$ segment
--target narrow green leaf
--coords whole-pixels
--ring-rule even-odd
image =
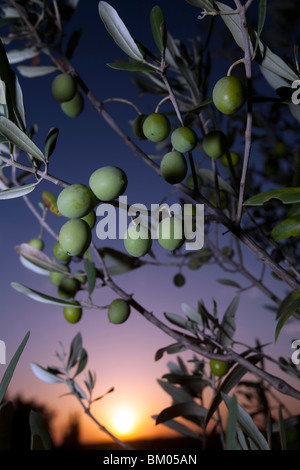
[[[287,450],[286,430],[285,424],[282,413],[282,406],[280,403],[279,408],[279,423],[280,437],[281,449],[283,450]]]
[[[49,272],[53,271],[61,273],[66,273],[66,267],[63,265],[51,260],[46,254],[39,250],[26,243],[23,243],[14,247],[15,251],[19,254],[19,256],[27,260],[34,265],[44,270],[49,273]]]
[[[72,340],[71,342],[69,355],[67,363],[68,370],[69,370],[77,363],[79,358],[81,357],[82,347],[82,337],[80,333],[78,333]]]
[[[158,379],[158,383],[163,389],[163,390],[171,396],[174,403],[178,403],[187,402],[193,399],[190,393],[185,389],[181,387],[179,387],[167,381]]]
[[[57,71],[57,68],[53,66],[34,66],[20,65],[16,67],[18,71],[23,77],[30,78],[40,77],[48,75]]]
[[[78,362],[78,366],[75,374],[74,377],[78,375],[83,371],[87,364],[88,360],[88,356],[87,352],[83,347],[81,350],[80,356]]]
[[[156,424],[160,424],[170,420],[174,418],[179,417],[192,416],[205,417],[208,411],[203,407],[193,402],[184,402],[182,403],[178,403],[167,408],[162,411],[158,416],[156,420]]]
[[[299,307],[300,309],[300,297],[299,297],[294,301],[292,302],[282,314],[279,319],[276,326],[275,335],[275,342],[276,342],[283,327],[288,320],[295,312]]]
[[[17,364],[23,351],[28,340],[30,335],[30,332],[28,331],[17,349],[8,366],[5,371],[0,384],[0,404],[7,390],[9,384],[11,380]]]
[[[44,153],[47,160],[50,156],[51,156],[55,149],[58,136],[59,132],[59,129],[55,128],[51,128],[46,138],[45,143]]]
[[[35,183],[31,184],[25,185],[2,190],[0,192],[0,200],[5,200],[12,199],[20,197],[22,197],[29,194],[36,188],[39,183]]]
[[[10,64],[15,64],[26,60],[31,59],[39,55],[39,53],[37,49],[28,47],[21,49],[14,49],[7,52],[7,58]]]
[[[42,444],[44,450],[51,450],[52,447],[49,433],[45,423],[41,416],[36,412],[33,410],[31,410],[29,416],[29,422],[32,436],[38,436]]]
[[[186,347],[179,343],[175,343],[162,348],[158,349],[155,355],[155,361],[157,361],[161,359],[163,357],[164,353],[170,354],[174,354],[186,350]]]
[[[3,80],[6,86],[6,100],[8,108],[8,118],[12,121],[18,124],[19,127],[24,131],[26,127],[25,112],[24,107],[22,90],[18,80],[17,76],[10,66],[7,57],[5,49],[1,40],[0,41],[0,68],[1,72],[0,74],[1,80]]]
[[[267,191],[256,195],[250,198],[244,202],[244,206],[260,206],[274,198],[274,199],[278,199],[284,204],[292,204],[300,202],[300,188],[282,188],[280,189],[276,189]]]
[[[30,138],[21,130],[20,130],[18,126],[4,116],[0,116],[0,133],[10,142],[33,157],[41,161],[45,162],[45,158],[42,152]]]
[[[163,53],[163,52],[165,48],[165,41],[162,35],[162,26],[165,22],[164,16],[162,11],[160,7],[158,6],[154,6],[151,11],[150,16],[150,20],[151,28],[154,40],[160,52]]]
[[[199,440],[201,436],[197,434],[185,425],[174,420],[170,420],[163,423],[164,425],[165,426],[187,437]],[[156,420],[158,416],[152,416],[153,419]]]
[[[258,13],[258,25],[257,30],[256,41],[254,49],[256,51],[259,44],[259,42],[263,29],[265,22],[267,10],[267,1],[265,0],[259,0]]]
[[[238,444],[237,435],[236,428],[237,430],[237,415],[238,411],[237,404],[237,400],[235,395],[233,395],[232,399],[229,404],[228,409],[228,414],[226,432],[226,450],[239,450],[240,448]]]
[[[217,283],[218,282],[223,285],[234,287],[238,288],[239,289],[242,287],[236,282],[232,280],[228,279],[217,279]]]
[[[98,7],[100,17],[105,27],[116,43],[128,56],[138,61],[142,61],[143,57],[137,45],[123,22],[114,8],[105,1],[100,1]]]
[[[63,378],[58,375],[57,375],[56,371],[52,371],[50,368],[46,369],[35,363],[30,363],[31,368],[35,376],[38,378],[42,381],[48,383],[64,383],[65,381]]]
[[[84,265],[87,276],[88,286],[89,295],[91,295],[94,290],[96,285],[97,273],[96,268],[94,262],[91,261],[87,258],[85,258],[84,261]]]
[[[193,326],[190,321],[176,314],[165,312],[164,313],[165,317],[173,324],[174,324],[179,327],[185,329],[189,331],[194,332],[194,330]]]
[[[253,440],[253,441],[260,450],[270,450],[269,446],[266,440],[263,435],[259,430],[248,413],[237,403],[237,421],[248,437]],[[222,397],[228,409],[233,398],[223,393],[222,392]]]
[[[292,218],[288,218],[284,220],[274,227],[271,232],[271,237],[276,240],[281,239],[285,239],[291,237],[299,237],[300,233],[300,216],[297,216]]]
[[[12,288],[36,301],[52,305],[69,306],[76,308],[80,308],[81,306],[79,305],[77,306],[69,302],[43,294],[35,290],[29,288],[19,283],[13,282],[12,281],[11,286]]]
[[[235,330],[236,326],[235,321],[235,317],[239,302],[240,298],[240,295],[236,295],[226,310],[221,323],[221,328],[217,336],[217,341],[224,346],[228,346],[231,342],[234,335]]]
[[[150,72],[150,73],[154,72],[154,70],[140,63],[125,62],[120,61],[116,61],[116,62],[106,64],[110,67],[114,69],[119,70],[134,72],[138,71],[141,72]]]
[[[213,7],[213,3],[212,0],[186,0],[187,2],[193,6],[201,8],[204,10],[209,11],[215,11]]]
[[[203,326],[203,320],[201,315],[197,310],[185,303],[181,303],[181,308],[183,312],[187,317],[189,319]]]

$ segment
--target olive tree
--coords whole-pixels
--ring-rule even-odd
[[[84,70],[78,70],[72,60],[79,33],[71,34],[66,48],[62,47],[65,28],[79,1],[29,1],[7,0],[1,2],[3,26],[6,31],[0,46],[1,110],[0,123],[1,145],[0,199],[21,198],[44,230],[53,236],[53,252],[46,253],[41,238],[15,247],[28,269],[48,271],[50,281],[58,287],[58,296],[54,297],[16,282],[11,287],[36,301],[45,302],[63,310],[67,322],[78,323],[86,309],[106,308],[110,322],[123,324],[133,310],[170,337],[170,343],[156,352],[155,361],[165,354],[177,354],[177,361],[159,383],[170,396],[172,405],[155,415],[156,423],[164,423],[179,432],[199,440],[199,448],[205,448],[205,435],[208,424],[215,423],[224,449],[272,449],[273,435],[280,432],[282,449],[286,448],[285,430],[299,421],[284,419],[280,403],[278,422],[274,422],[267,404],[267,394],[275,392],[299,400],[300,392],[280,376],[281,372],[299,379],[296,363],[289,359],[269,357],[261,343],[245,345],[236,336],[236,314],[244,289],[232,276],[240,276],[265,295],[274,314],[274,344],[289,318],[299,319],[300,291],[298,266],[299,206],[300,202],[298,133],[300,117],[298,104],[299,67],[296,48],[288,51],[288,58],[275,52],[262,39],[268,15],[267,1],[215,2],[208,0],[187,0],[195,18],[205,26],[206,38],[197,37],[187,43],[173,36],[168,28],[168,11],[163,12],[159,5],[151,8],[149,22],[156,48],[152,51],[143,45],[143,38],[134,38],[113,6],[101,0],[98,7],[99,21],[107,31],[107,40],[114,40],[127,59],[109,63],[116,73],[128,72],[137,88],[153,102],[153,112],[147,114],[135,103],[125,98],[99,99],[83,78]],[[126,174],[126,162],[122,169],[113,164],[91,171],[88,185],[65,181],[50,172],[59,131],[56,127],[50,129],[43,148],[38,147],[26,120],[18,75],[34,78],[53,73],[52,93],[66,115],[74,119],[85,111],[86,101],[124,143],[145,165],[145,172],[153,172],[169,184],[170,191],[157,211],[144,211],[142,219],[139,208],[124,206],[131,218],[122,250],[99,247],[93,230],[104,203],[116,207],[130,184]],[[224,312],[220,315],[216,301],[209,309],[200,298],[197,306],[182,305],[182,315],[165,312],[163,321],[118,284],[117,274],[136,269],[141,270],[150,263],[159,269],[163,264],[154,254],[158,245],[165,249],[174,266],[174,284],[179,287],[185,285],[184,268],[192,270],[194,276],[202,276],[207,266],[217,265],[231,276],[217,281],[237,291]],[[125,447],[92,413],[93,394],[95,375],[88,370],[84,387],[77,382],[77,377],[87,366],[87,353],[79,333],[72,342],[68,355],[63,348],[57,353],[58,367],[32,364],[33,372],[42,380],[52,383],[64,383],[100,430]],[[248,412],[238,402],[238,389],[243,385],[254,388],[265,398],[266,427],[260,430]],[[224,56],[228,63],[227,74],[216,79],[212,71],[213,39],[220,26],[225,33],[229,53]],[[132,108],[131,136],[109,111],[110,102]],[[98,281],[113,291],[115,298],[109,306],[95,305],[93,297]],[[251,252],[261,264],[261,274],[255,275],[243,261],[243,252]],[[268,287],[265,277],[269,272],[288,289],[283,297]],[[52,228],[49,214],[64,217],[59,234]],[[260,165],[252,164],[254,144],[259,146],[264,158]],[[225,430],[218,409],[223,401],[229,410]],[[176,213],[167,205],[171,193],[176,195],[180,211]],[[193,249],[186,248],[203,229],[203,241]],[[40,205],[37,209],[30,200],[32,191],[40,191]],[[192,371],[181,358],[181,351],[191,352]],[[22,39],[23,48],[6,50],[6,46]],[[270,373],[264,361],[277,365],[278,375]],[[205,403],[204,392],[208,387],[212,392],[212,402]],[[42,189],[45,181],[53,184],[53,193]],[[83,264],[80,272],[74,270],[73,260]],[[37,57],[42,63],[27,64],[26,60]],[[152,143],[156,159],[148,150],[147,143]],[[187,425],[178,422],[178,417],[186,417]],[[256,379],[255,383],[246,380],[247,373]],[[189,422],[199,427],[199,433],[189,426]],[[261,82],[267,94],[259,92]],[[149,230],[149,219],[155,222]],[[78,299],[78,292],[87,298]],[[182,9],[188,5],[182,0]]]

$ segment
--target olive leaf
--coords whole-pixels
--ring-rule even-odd
[[[27,287],[21,284],[16,282],[12,282],[11,287],[15,289],[17,291],[29,297],[30,298],[39,302],[48,304],[52,305],[69,306],[75,308],[81,308],[81,306],[56,298],[52,297]]]
[[[105,1],[100,1],[98,7],[100,17],[106,28],[109,33],[120,48],[130,57],[138,61],[143,61],[143,57],[137,45],[123,22],[114,8]]]
[[[64,379],[59,376],[56,370],[51,370],[53,369],[49,368],[46,369],[39,365],[35,363],[31,362],[30,365],[34,375],[42,381],[48,383],[64,383],[65,381]]]
[[[48,75],[57,71],[57,68],[53,66],[34,66],[20,65],[16,67],[18,71],[23,77],[30,78],[40,77]]]
[[[9,384],[11,380],[17,364],[30,336],[30,332],[28,331],[14,354],[10,362],[3,375],[2,379],[0,383],[0,403],[1,403],[6,392]]]
[[[0,132],[7,140],[9,142],[15,145],[20,149],[27,153],[31,156],[45,163],[45,158],[42,151],[38,148],[34,142],[15,124],[4,116],[0,116]]]
[[[36,188],[39,183],[40,182],[21,186],[0,190],[0,200],[5,200],[12,199],[25,196],[25,195],[29,194]]]
[[[300,187],[292,187],[290,188],[283,188],[270,190],[256,195],[248,199],[244,202],[244,206],[260,206],[274,198],[280,200],[284,204],[292,204],[300,202]]]
[[[150,15],[150,20],[151,28],[154,40],[158,48],[161,53],[165,50],[166,44],[166,32],[165,21],[163,13],[160,7],[156,5],[152,9]]]
[[[33,410],[31,410],[29,416],[29,425],[30,423],[31,436],[37,436],[41,442],[42,448],[44,450],[51,450],[52,447],[51,442],[50,436],[44,420],[43,419],[38,413]],[[33,439],[33,442],[36,442],[36,439]]]

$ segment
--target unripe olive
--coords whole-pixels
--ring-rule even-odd
[[[63,265],[61,266],[65,273],[53,271],[51,271],[49,275],[50,281],[53,285],[58,286],[60,285],[62,281],[67,275],[70,271],[70,269],[66,266]]]
[[[76,83],[74,79],[71,75],[64,73],[56,76],[52,82],[52,93],[55,99],[61,102],[66,102],[70,100],[75,96],[77,89]]]
[[[214,130],[208,133],[204,136],[202,144],[204,152],[211,158],[216,159],[220,157],[227,151],[228,147],[228,143],[226,135],[222,131]]]
[[[221,78],[215,85],[213,89],[212,96],[214,104],[219,111],[225,114],[232,114],[238,111],[244,104],[246,100],[246,93],[244,85],[241,80],[237,77],[233,76],[227,76]]]
[[[71,256],[68,255],[62,248],[59,242],[56,242],[53,247],[53,253],[56,259],[63,262],[67,262],[71,260]]]
[[[160,245],[164,248],[168,250],[173,251],[179,248],[184,243],[184,239],[183,226],[182,221],[176,217],[172,216],[171,217],[167,217],[161,220],[157,228],[157,238]]]
[[[68,101],[61,103],[61,108],[64,113],[68,116],[72,118],[76,118],[80,115],[84,108],[84,100],[82,95],[80,92],[76,92],[75,96],[69,101]]]
[[[177,273],[174,277],[173,279],[174,285],[178,287],[182,287],[185,283],[185,278],[181,273]]]
[[[177,151],[171,151],[164,155],[161,161],[160,167],[161,173],[163,177],[168,183],[172,184],[176,184],[181,182],[185,177],[187,173],[187,163],[185,158],[183,154]]]
[[[233,151],[230,151],[229,154],[230,159],[232,164],[232,166],[236,166],[239,162],[240,158],[239,154]],[[226,167],[228,167],[230,166],[227,154],[225,154],[221,156],[220,160],[222,164]]]
[[[44,241],[41,239],[37,238],[33,238],[27,243],[31,246],[32,246],[37,249],[41,251],[43,250],[44,246]]]
[[[78,307],[75,307],[67,306],[63,308],[63,314],[65,319],[70,323],[74,324],[79,322],[82,316],[82,309],[80,306],[79,302],[75,301],[71,301],[72,304],[77,305],[78,305]]]
[[[221,209],[225,209],[228,205],[228,197],[226,192],[222,190],[219,191],[220,204],[219,208]],[[213,206],[218,207],[218,203],[217,192],[214,190],[211,196],[209,201]]]
[[[90,177],[89,181],[89,185],[92,191],[97,198],[102,201],[111,201],[117,198],[124,193],[127,187],[128,182],[127,177],[124,171],[118,167],[112,166],[105,166],[94,171]]]
[[[85,216],[80,218],[83,220],[87,222],[91,229],[93,229],[95,225],[96,221],[96,214],[94,210],[92,210]]]
[[[125,322],[128,318],[130,314],[130,305],[124,300],[120,298],[117,298],[112,301],[108,309],[108,318],[111,323],[116,324],[121,324]]]
[[[220,377],[225,375],[228,371],[229,367],[229,363],[225,361],[215,360],[210,360],[210,368],[212,373],[216,376]]]
[[[151,248],[152,244],[151,232],[146,227],[132,223],[129,226],[126,232],[124,239],[124,246],[127,252],[131,255],[135,257],[141,257],[148,253]]]
[[[143,124],[143,132],[146,138],[154,142],[159,142],[164,140],[168,137],[171,128],[170,123],[167,117],[163,114],[156,112],[149,115],[145,120]]]
[[[78,291],[80,287],[80,284],[78,280],[74,278],[66,277],[62,279],[62,280],[58,287],[58,295],[63,299],[69,299],[74,297]]]
[[[140,140],[145,140],[146,138],[143,131],[143,126],[144,122],[147,117],[147,115],[143,114],[139,114],[134,120],[132,126],[133,134]]]
[[[62,248],[65,252],[71,256],[78,256],[83,254],[88,248],[91,242],[92,237],[91,230],[89,226],[86,222],[81,219],[71,219],[62,226],[59,233],[59,242]]]
[[[61,191],[57,199],[57,205],[60,213],[66,217],[71,218],[80,218],[86,216],[92,209],[94,200],[90,188],[83,184],[72,184]]]
[[[191,174],[187,177],[186,181],[186,185],[189,189],[194,190],[194,182],[193,175]],[[198,186],[198,189],[200,189],[203,184],[203,180],[201,176],[197,174],[196,177],[197,182]]]
[[[171,143],[175,150],[182,153],[188,152],[192,150],[196,147],[198,140],[197,134],[196,134],[194,130],[188,127],[179,127],[172,132],[171,137]]]

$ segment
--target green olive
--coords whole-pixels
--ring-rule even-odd
[[[193,176],[191,173],[187,178],[185,183],[188,188],[192,190],[194,190],[194,181]],[[198,186],[198,190],[199,189],[201,188],[203,184],[203,180],[201,176],[197,174],[196,177],[197,182]]]
[[[59,242],[56,242],[53,247],[53,253],[56,259],[63,262],[68,262],[71,260],[71,256],[68,255],[62,248]]]
[[[232,76],[227,76],[221,78],[215,85],[213,89],[212,96],[214,104],[219,111],[225,114],[232,114],[238,111],[244,104],[246,100],[246,92],[245,87],[243,83],[238,77]]]
[[[55,99],[61,102],[66,102],[72,99],[75,95],[77,90],[77,86],[75,81],[72,76],[65,73],[63,73],[56,76],[52,82],[52,93]]]
[[[74,298],[80,287],[80,284],[78,280],[74,278],[66,277],[62,279],[62,280],[58,287],[58,293],[59,297],[63,299],[67,299]]]
[[[108,318],[111,323],[116,324],[121,324],[125,322],[128,318],[130,314],[130,305],[124,300],[120,298],[118,298],[113,300],[109,306],[108,311]]]
[[[229,367],[229,363],[225,361],[215,360],[210,360],[210,368],[212,373],[216,376],[220,377],[225,375],[228,371]]]
[[[61,214],[66,217],[71,218],[80,218],[86,216],[92,209],[94,200],[90,188],[83,184],[72,184],[61,191],[57,199],[57,206]]]
[[[208,133],[204,136],[202,144],[204,152],[211,158],[217,159],[223,155],[227,151],[228,147],[228,143],[226,135],[222,132],[217,130],[213,130]]]
[[[188,127],[179,127],[172,132],[171,137],[171,143],[175,150],[182,153],[188,152],[192,150],[196,147],[198,140],[197,134],[196,134],[194,130]]]
[[[92,210],[85,216],[80,218],[83,220],[87,222],[91,229],[93,229],[96,223],[96,214],[94,210]]]
[[[176,273],[173,279],[173,281],[176,287],[182,287],[185,283],[185,278],[181,273],[177,273],[177,275]]]
[[[69,101],[68,101],[61,103],[61,108],[64,113],[69,117],[74,118],[78,117],[82,112],[84,108],[84,100],[82,95],[80,92],[76,92],[75,96]]]
[[[147,115],[143,114],[139,114],[134,120],[132,126],[133,134],[140,140],[145,140],[146,138],[143,131],[143,126],[144,122],[147,117]]]
[[[239,162],[240,161],[240,157],[238,153],[233,151],[230,151],[229,153],[229,157],[232,164],[232,166],[236,166]],[[220,161],[225,167],[229,167],[230,165],[227,154],[225,154],[221,156]]]
[[[37,249],[41,251],[43,250],[44,246],[44,241],[41,239],[37,238],[33,238],[27,243],[31,246],[32,246]]]
[[[62,248],[65,252],[71,256],[78,256],[83,254],[88,248],[91,242],[92,237],[91,230],[89,226],[86,222],[81,219],[71,219],[62,226],[59,233],[59,242]]]
[[[172,216],[168,217],[162,219],[159,223],[157,229],[157,238],[160,245],[164,248],[168,250],[173,251],[181,247],[184,242],[184,238],[183,227],[182,221],[176,217]]]
[[[97,198],[101,201],[111,201],[117,198],[124,193],[127,187],[128,182],[127,177],[124,171],[118,167],[112,166],[104,166],[94,171],[90,177],[89,181],[89,185],[92,191]]]
[[[185,158],[183,154],[177,151],[171,151],[164,155],[161,161],[160,167],[161,173],[163,177],[168,183],[172,184],[176,184],[181,182],[185,177],[187,173],[187,163]]]
[[[51,271],[49,275],[50,281],[53,285],[58,286],[59,286],[64,278],[66,278],[68,272],[69,274],[70,270],[67,266],[62,265],[61,267],[65,272],[65,273],[53,271]]]
[[[156,112],[151,114],[144,120],[143,127],[143,132],[146,138],[154,142],[159,142],[165,140],[168,136],[170,132],[171,126],[170,128],[170,123],[168,119],[165,115]]]
[[[131,224],[128,228],[125,235],[124,240],[124,246],[127,252],[131,255],[135,257],[141,257],[147,254],[151,248],[152,244],[152,240],[150,231],[145,226]]]
[[[68,306],[64,307],[63,310],[63,314],[65,319],[70,323],[74,324],[79,322],[82,316],[82,309],[80,306],[79,302],[75,301],[71,301],[72,304],[74,304],[74,307]],[[75,305],[78,305],[78,307],[75,307]]]

